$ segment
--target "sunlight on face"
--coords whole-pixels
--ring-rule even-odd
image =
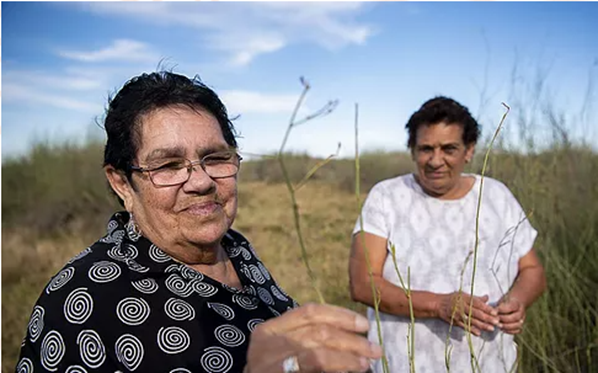
[[[220,240],[233,223],[237,208],[236,177],[212,179],[197,164],[188,181],[179,185],[160,187],[153,185],[147,174],[135,173],[133,181],[137,188],[133,200],[133,213],[144,235],[157,245],[166,251],[175,246],[196,246],[211,247],[219,244]],[[141,166],[159,163],[162,158],[175,157],[182,157],[192,160],[197,160],[208,154],[229,149],[216,118],[206,111],[200,110],[195,111],[183,106],[174,106],[157,110],[142,118],[140,131],[141,139],[136,161]]]
[[[417,167],[417,180],[425,192],[432,196],[443,199],[457,198],[462,193],[460,180],[465,164],[472,158],[475,144],[465,145],[462,138],[463,132],[463,126],[456,124],[439,123],[431,125],[422,125],[417,129],[415,146],[412,150],[412,154]]]

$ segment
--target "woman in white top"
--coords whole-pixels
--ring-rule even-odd
[[[394,244],[397,267],[405,282],[410,269],[413,310],[415,318],[414,339],[414,362],[417,373],[448,371],[457,372],[471,371],[471,356],[467,336],[475,241],[476,211],[480,189],[481,176],[463,173],[464,166],[471,160],[480,130],[478,124],[466,108],[450,98],[437,97],[428,101],[412,115],[406,127],[409,133],[409,146],[417,169],[415,173],[382,181],[371,189],[362,211],[362,222],[358,219],[354,230],[350,268],[351,295],[354,300],[373,306],[373,299],[365,254],[367,248],[375,285],[380,296],[381,331],[391,372],[409,372],[408,341],[410,314],[408,301],[399,279],[391,249]],[[510,372],[516,363],[517,351],[512,336],[522,331],[527,309],[546,289],[544,271],[533,248],[537,232],[530,224],[523,209],[505,185],[491,178],[485,178],[482,196],[471,325],[476,371],[489,372]],[[377,329],[373,327],[368,337],[373,341],[378,341]],[[381,361],[372,366],[375,372],[382,372]],[[368,308],[369,321],[374,321],[373,308]]]

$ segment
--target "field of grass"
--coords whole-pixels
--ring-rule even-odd
[[[562,144],[545,151],[522,154],[497,150],[492,155],[489,173],[507,184],[527,211],[533,212],[531,222],[540,233],[536,245],[547,272],[549,290],[529,311],[525,331],[518,339],[521,349],[520,372],[598,372],[598,167],[598,154],[584,147]],[[18,351],[32,306],[48,279],[67,259],[100,237],[109,215],[119,207],[109,193],[101,171],[101,145],[92,143],[84,147],[37,145],[27,157],[4,161],[2,169],[2,372],[13,371]],[[347,271],[351,231],[358,213],[353,192],[353,160],[337,160],[321,169],[313,180],[297,194],[308,252],[326,301],[363,312],[365,307],[352,302],[349,297]],[[301,303],[317,300],[300,257],[288,194],[277,165],[273,160],[244,162],[239,184],[239,212],[234,227],[246,235],[280,284]],[[411,171],[410,156],[402,153],[373,153],[364,155],[362,161],[364,193],[378,180]],[[306,156],[290,156],[288,165],[293,180],[299,180],[316,161]],[[479,171],[480,163],[477,159],[471,171]]]

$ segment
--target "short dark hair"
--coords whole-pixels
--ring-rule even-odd
[[[463,142],[467,145],[476,144],[481,131],[479,124],[472,116],[467,108],[456,101],[450,98],[442,96],[438,96],[425,102],[410,118],[405,127],[408,131],[409,135],[408,142],[408,148],[413,149],[416,143],[416,136],[418,128],[423,125],[434,125],[439,123],[454,124],[462,126],[463,130]]]
[[[110,165],[119,170],[124,171],[127,178],[131,179],[133,163],[140,145],[140,124],[144,116],[158,109],[178,105],[183,105],[195,110],[202,109],[208,111],[217,119],[226,142],[233,148],[238,148],[235,136],[236,132],[224,105],[215,92],[204,84],[198,76],[191,78],[168,71],[144,73],[129,80],[117,93],[113,98],[109,98],[105,113],[104,128],[108,137],[104,151],[104,166]]]

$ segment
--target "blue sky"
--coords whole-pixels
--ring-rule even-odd
[[[188,2],[12,3],[2,2],[2,157],[24,154],[34,140],[79,140],[103,134],[93,121],[101,117],[108,96],[134,75],[155,69],[160,61],[182,74],[198,75],[221,96],[232,116],[240,115],[235,124],[241,136],[241,150],[248,153],[269,153],[279,148],[293,107],[300,92],[299,76],[305,76],[312,86],[302,113],[312,112],[332,98],[341,102],[333,114],[293,130],[288,149],[324,156],[335,152],[338,142],[342,142],[341,156],[352,156],[354,144],[353,131],[354,103],[360,104],[360,147],[365,150],[404,150],[406,141],[404,125],[410,115],[426,100],[438,94],[450,96],[465,104],[480,119],[486,137],[492,132],[502,114],[501,101],[513,106],[503,138],[516,145],[522,121],[528,123],[539,143],[550,138],[552,130],[543,113],[550,110],[564,119],[571,136],[598,146],[596,78],[598,74],[598,3],[339,3],[258,3]]]

